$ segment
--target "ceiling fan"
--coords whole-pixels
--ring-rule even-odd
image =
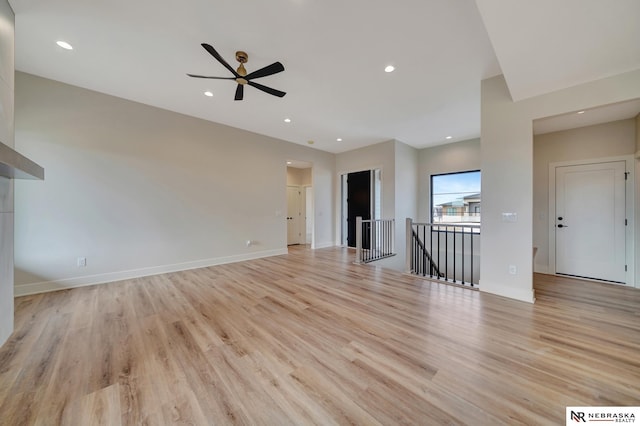
[[[253,79],[269,76],[280,72],[284,71],[284,67],[279,61],[248,74],[243,64],[248,61],[248,53],[241,51],[236,51],[236,59],[240,64],[236,71],[233,69],[211,45],[202,42],[202,47],[208,52],[226,68],[233,74],[233,77],[226,77],[206,76],[191,74],[186,75],[196,78],[230,80],[234,80],[238,83],[235,94],[235,100],[238,101],[243,99],[245,85],[249,85],[274,96],[283,97],[286,93],[254,82]]]

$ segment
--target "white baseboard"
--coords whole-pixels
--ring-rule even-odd
[[[319,249],[333,247],[336,245],[332,242],[326,242],[322,243],[316,243],[314,249]]]
[[[489,284],[488,282],[481,279],[479,283],[479,288],[481,292],[490,293],[496,295],[529,303],[535,303],[535,289],[522,289],[507,285],[493,283]]]
[[[129,279],[207,267],[268,257],[287,254],[288,250],[284,248],[223,257],[200,260],[124,271],[120,271],[94,275],[16,285],[14,288],[14,297],[29,295],[66,289],[107,283]]]

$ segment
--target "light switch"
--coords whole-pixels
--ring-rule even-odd
[[[517,222],[517,213],[511,212],[503,212],[502,215],[502,222]]]

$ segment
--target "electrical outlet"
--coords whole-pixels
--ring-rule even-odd
[[[78,257],[77,260],[77,266],[80,267],[86,267],[86,257]]]
[[[508,272],[509,270],[509,274],[514,275],[518,274],[517,273],[517,269],[515,265],[509,265]]]

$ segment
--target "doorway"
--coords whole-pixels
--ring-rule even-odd
[[[380,169],[374,169],[348,173],[341,175],[342,205],[342,245],[349,247],[356,247],[356,219],[359,215],[363,220],[376,219],[380,219],[381,209],[380,203],[381,197],[381,174]]]
[[[301,244],[302,233],[301,232],[301,224],[303,219],[302,210],[302,192],[299,186],[287,186],[287,245]]]
[[[629,279],[630,272],[629,245],[631,239],[629,223],[631,216],[627,199],[628,167],[624,158],[610,161],[599,161],[568,164],[550,164],[549,208],[550,228],[550,261],[556,274],[606,281],[620,284],[633,283]]]
[[[286,170],[287,176],[287,185],[286,189],[287,205],[286,217],[287,229],[287,245],[307,244],[311,244],[311,248],[314,248],[314,211],[312,177],[312,163],[296,160],[287,160],[287,166]]]

